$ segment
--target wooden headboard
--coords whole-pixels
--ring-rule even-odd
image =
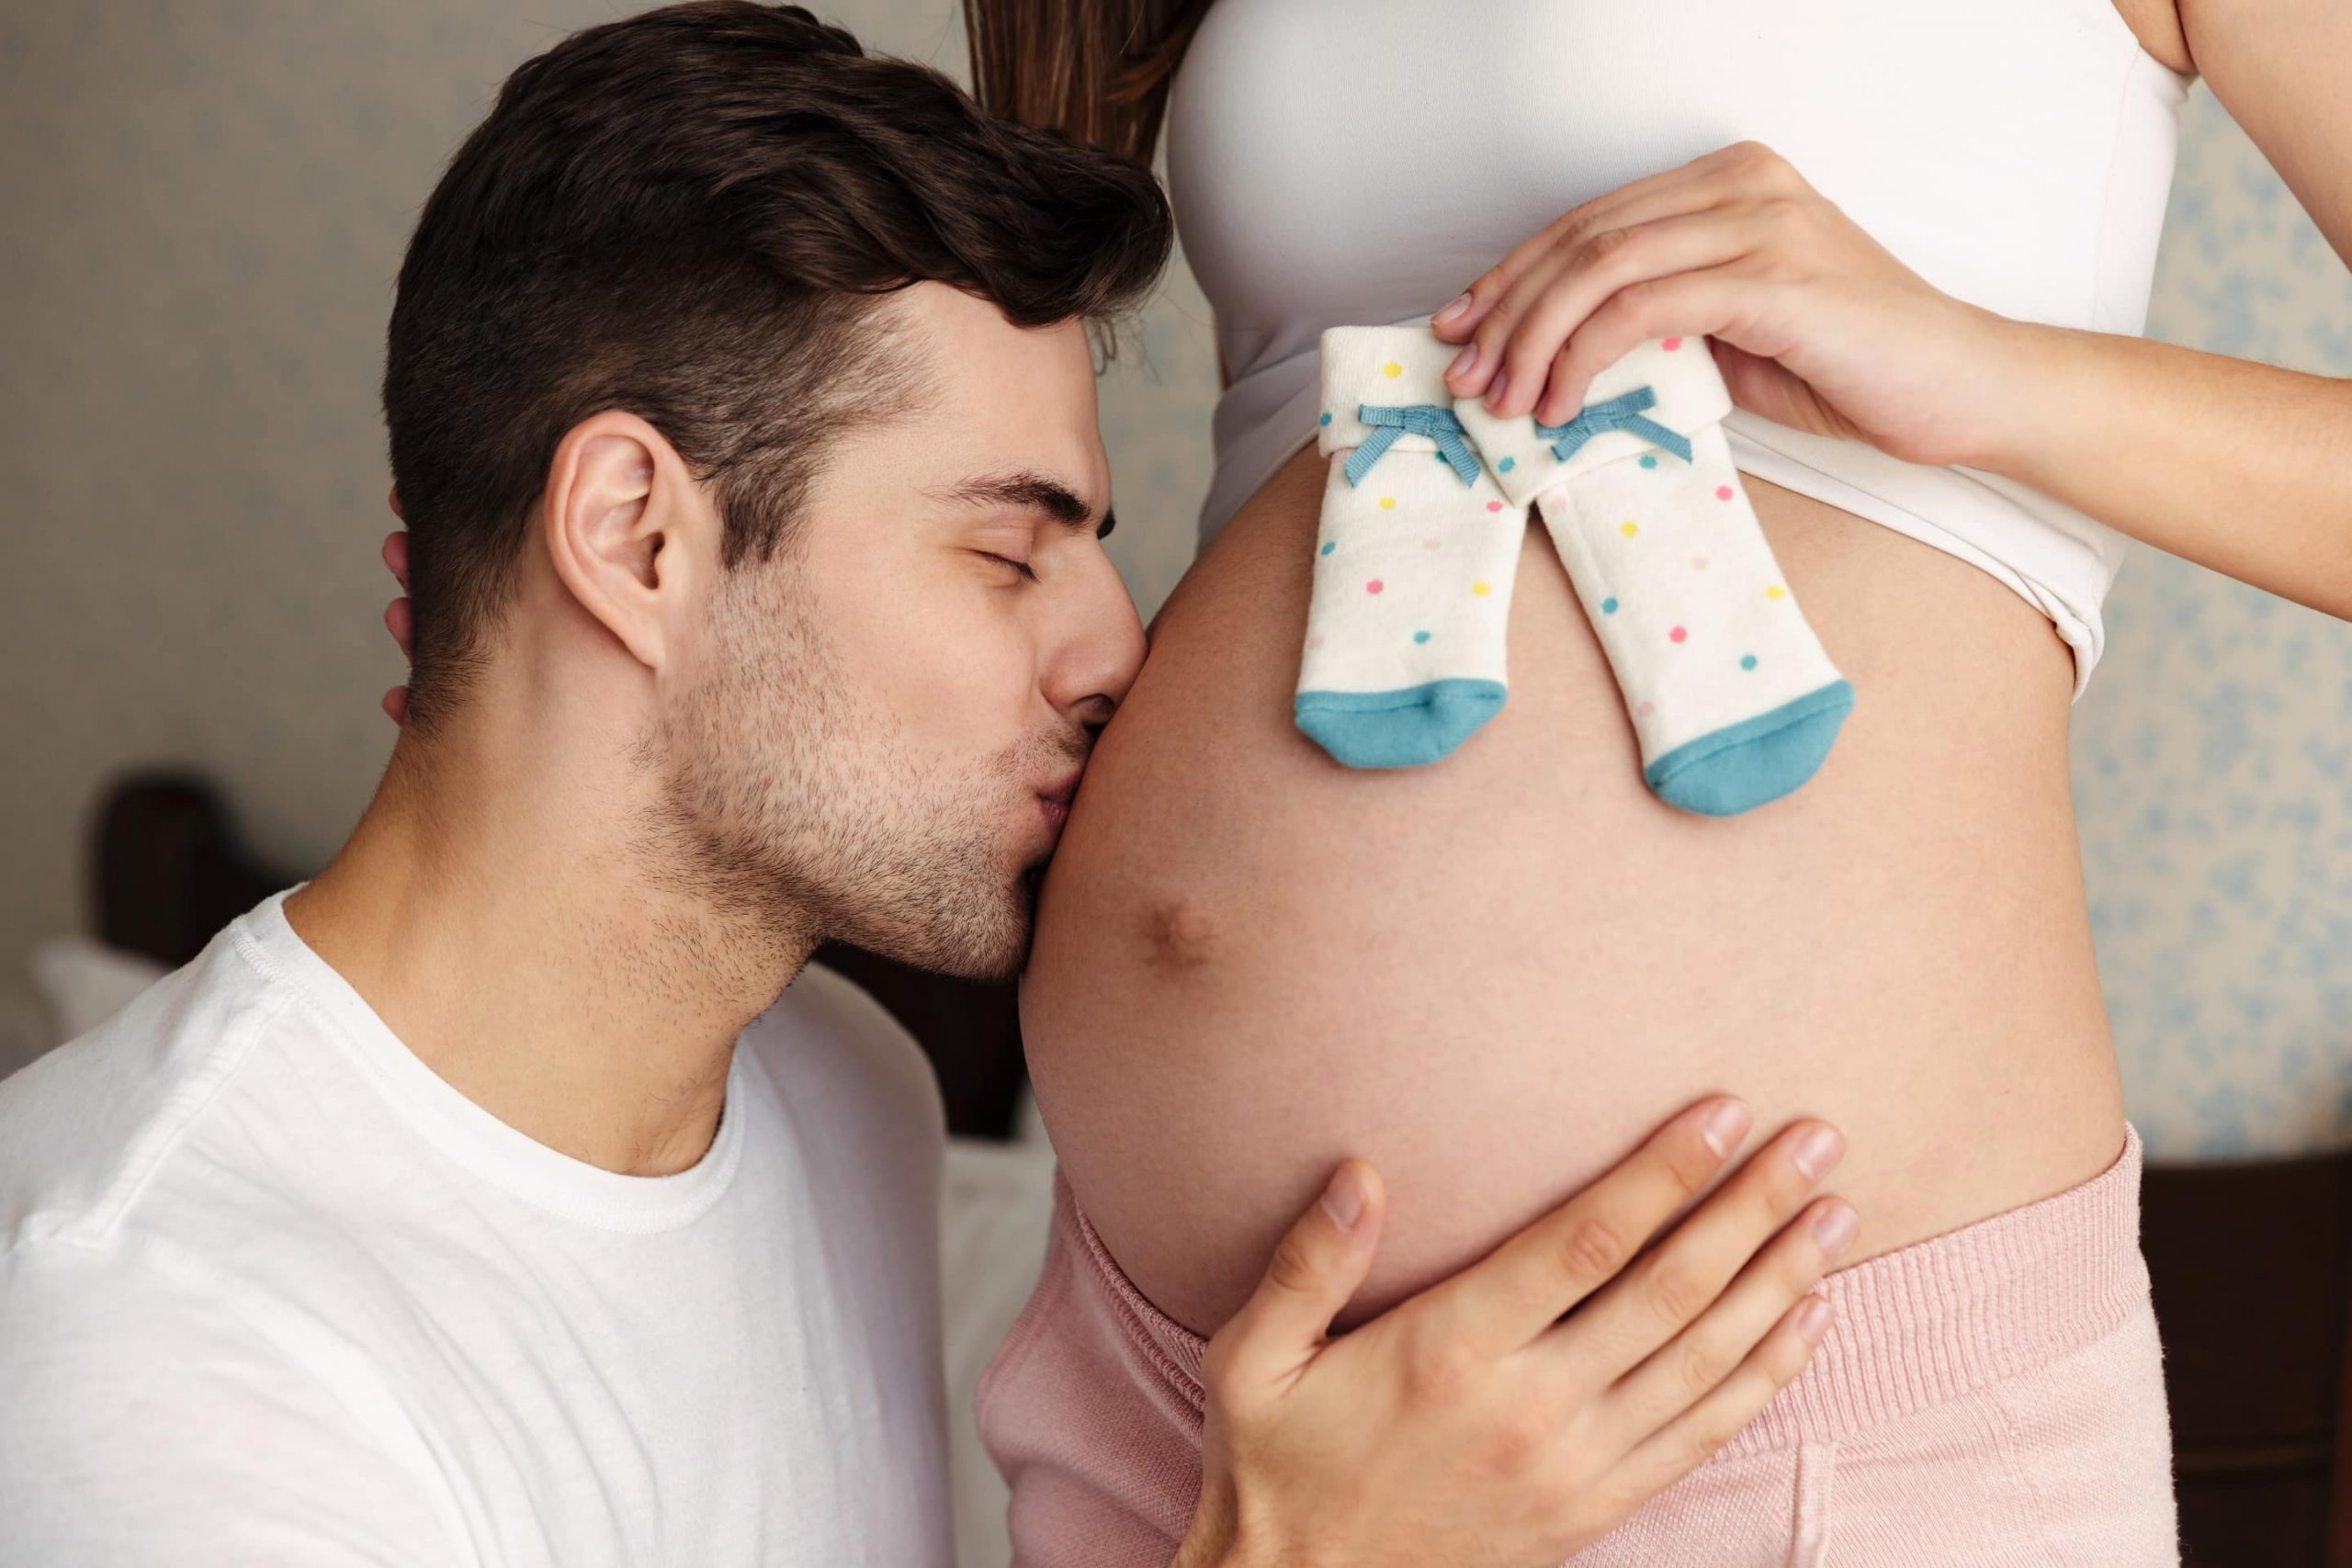
[[[2352,1158],[2340,1156],[2257,1164],[2150,1168],[2144,1190],[2143,1235],[2165,1348],[2187,1562],[2222,1568],[2352,1568],[2352,1369],[2345,1354],[2352,1304]],[[106,942],[175,964],[187,961],[231,918],[304,874],[266,863],[243,847],[219,794],[198,777],[153,774],[127,778],[108,793],[97,820],[95,869],[100,932]],[[921,1043],[939,1073],[953,1132],[999,1139],[1008,1133],[1023,1076],[1012,987],[977,986],[925,975],[852,949],[828,946],[817,955],[880,998]]]
[[[221,794],[202,777],[186,773],[149,773],[124,776],[105,793],[96,822],[91,871],[99,939],[175,967],[193,958],[220,928],[266,895],[303,878],[311,869],[272,865],[244,845]],[[885,1005],[922,1045],[940,1078],[951,1131],[963,1135],[1001,1139],[1011,1132],[1024,1076],[1013,990],[1010,985],[983,986],[922,973],[853,948],[828,944],[815,959],[856,981]]]

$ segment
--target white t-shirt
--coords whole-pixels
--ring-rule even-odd
[[[693,1169],[660,1179],[616,1176],[558,1154],[492,1118],[427,1069],[286,922],[278,896],[266,901],[113,1021],[0,1085],[0,1563],[69,1568],[84,1564],[793,1564],[946,1568],[950,1558],[938,1310],[936,1209],[944,1119],[927,1066],[907,1035],[847,980],[811,968],[740,1039],[715,1144]]]

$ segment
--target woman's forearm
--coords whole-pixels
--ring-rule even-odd
[[[2352,619],[2352,383],[2135,338],[2002,321],[2014,394],[1991,423],[1989,446],[1968,463],[2030,485],[2145,543],[2336,616]]]

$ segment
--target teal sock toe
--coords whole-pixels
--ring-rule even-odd
[[[1792,793],[1815,773],[1827,755],[1855,700],[1849,682],[1840,680],[1764,714],[1698,738],[1657,759],[1645,772],[1645,783],[1661,800],[1682,810],[1713,817],[1734,816]]]
[[[1426,765],[1448,755],[1503,708],[1508,692],[1504,684],[1490,680],[1447,679],[1394,691],[1369,693],[1315,691],[1297,694],[1294,716],[1298,728],[1340,762],[1355,768],[1391,769]]]

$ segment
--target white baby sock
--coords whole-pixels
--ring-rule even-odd
[[[1538,508],[1615,673],[1637,734],[1645,783],[1663,802],[1693,813],[1728,817],[1792,793],[1820,767],[1854,702],[1852,689],[1832,664],[1791,596],[1731,462],[1720,422],[1732,404],[1703,337],[1660,339],[1639,346],[1595,377],[1580,413],[1561,427],[1541,427],[1530,416],[1498,421],[1478,400],[1463,399],[1455,409],[1510,501]]]
[[[1421,327],[1342,327],[1321,334],[1323,404],[1317,446],[1330,459],[1320,520],[1306,638],[1294,709],[1297,727],[1343,764],[1364,768],[1407,768],[1442,759],[1499,711],[1506,701],[1505,628],[1526,517],[1524,507],[1506,497],[1462,433],[1442,375],[1456,350]]]

